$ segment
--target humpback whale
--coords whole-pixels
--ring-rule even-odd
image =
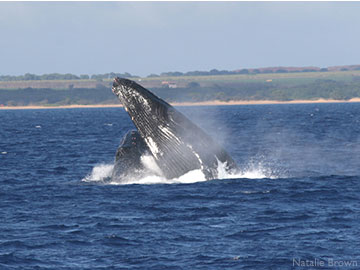
[[[141,170],[141,155],[148,154],[153,157],[163,176],[169,179],[177,178],[190,171],[200,169],[204,174],[207,180],[218,178],[218,167],[220,162],[225,165],[225,169],[230,172],[236,170],[236,165],[234,161],[226,151],[200,128],[172,106],[143,87],[135,82],[127,79],[117,77],[114,80],[112,89],[113,93],[117,96],[129,115],[137,130],[131,131],[126,134],[120,146],[117,151],[113,173],[113,178],[120,178],[133,170]]]
[[[112,179],[126,179],[127,177],[140,176],[146,172],[142,164],[141,159],[142,155],[150,155],[150,151],[138,132],[134,130],[131,130],[126,133],[121,142],[117,150],[115,157],[115,165],[112,172]]]

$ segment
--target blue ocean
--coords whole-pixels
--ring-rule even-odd
[[[167,180],[150,175],[142,179],[134,179],[126,184],[107,181],[112,169],[116,150],[124,134],[134,127],[124,108],[49,109],[39,110],[0,110],[0,269],[245,269],[360,269],[360,103],[338,103],[333,104],[265,105],[182,107],[177,108],[221,144],[238,164],[240,171],[233,175],[220,174],[222,179],[207,181],[197,174],[189,174],[177,179]]]

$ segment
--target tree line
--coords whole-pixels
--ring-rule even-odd
[[[232,71],[225,70],[221,70],[213,69],[209,71],[191,71],[183,73],[178,71],[172,72],[164,72],[159,75],[155,74],[151,74],[146,77],[162,77],[169,76],[173,77],[182,76],[205,76],[228,75],[234,75],[243,74],[254,75],[258,74],[281,73],[289,73],[312,72],[327,72],[328,70],[327,68],[315,69],[310,69],[308,68],[296,70],[289,70],[285,68],[274,68],[270,69],[244,69]],[[345,71],[349,69],[345,69],[341,71]]]
[[[11,75],[0,75],[0,81],[23,81],[46,80],[90,80],[88,79],[96,80],[111,79],[117,77],[124,77],[128,78],[137,77],[139,76],[134,76],[129,73],[125,72],[126,73],[118,73],[110,72],[112,73],[98,74],[94,74],[90,76],[86,74],[79,75],[79,76],[73,74],[67,73],[66,74],[54,73],[39,75],[28,73],[24,75],[15,76]]]
[[[272,68],[270,69],[244,69],[232,71],[225,70],[221,70],[213,69],[209,71],[197,71],[181,72],[177,71],[171,72],[164,72],[159,75],[153,73],[147,76],[148,78],[157,77],[170,77],[193,76],[207,76],[226,75],[247,74],[254,75],[258,74],[279,73],[287,73],[310,72],[326,72],[329,70],[326,68],[306,68],[294,70],[285,68]],[[87,75],[88,74],[77,75],[66,73],[67,74],[54,73],[39,75],[28,73],[24,75],[15,76],[9,75],[0,75],[0,81],[19,81],[42,80],[98,80],[111,79],[116,77],[133,78],[138,78],[141,76],[133,75],[127,72],[123,73],[110,72],[110,73]],[[356,70],[360,70],[360,66],[354,66],[351,68],[343,68],[339,71]]]
[[[276,83],[252,82],[245,82],[214,84],[209,86],[203,87],[198,84],[190,84],[183,88],[150,88],[153,93],[169,102],[196,102],[218,100],[222,101],[239,100],[276,100],[280,101],[301,100],[331,99],[340,100],[346,100],[360,96],[360,80],[344,81],[324,80],[322,79],[307,83],[295,85]],[[91,104],[119,104],[119,101],[109,88],[103,86],[98,88],[77,88],[65,90],[41,89],[36,89],[30,88],[15,90],[0,90],[0,106],[52,105]]]

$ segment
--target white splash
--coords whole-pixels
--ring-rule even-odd
[[[218,174],[218,178],[221,179],[235,179],[239,178],[254,179],[262,179],[267,178],[274,179],[279,177],[275,176],[274,175],[274,174],[270,168],[268,168],[264,167],[261,163],[257,163],[257,164],[252,163],[246,166],[246,169],[240,169],[239,171],[229,172],[226,170],[227,164],[225,163],[221,163],[218,159],[218,169],[217,167]]]
[[[129,176],[126,180],[122,179],[121,181],[112,181],[108,184],[118,185],[127,184],[164,184],[185,183],[193,183],[197,182],[206,181],[205,175],[203,174],[201,170],[196,170],[190,171],[179,177],[180,178],[167,179],[164,177],[161,170],[156,163],[154,157],[150,155],[144,155],[140,158],[142,163],[147,172],[144,176],[139,176],[135,171],[134,176]]]
[[[167,184],[188,183],[194,183],[199,182],[206,181],[205,175],[203,174],[201,170],[192,170],[194,171],[190,171],[183,175],[178,178],[170,179],[166,179],[165,177],[157,175],[148,175],[142,178],[138,179],[134,178],[132,179],[128,179],[125,183],[123,182],[110,182],[110,184],[118,185],[125,184]]]
[[[92,170],[90,174],[85,177],[85,178],[81,180],[87,182],[100,181],[98,182],[104,181],[110,178],[111,176],[114,165],[112,164],[97,164]]]
[[[254,169],[246,170],[234,173],[235,174],[227,174],[229,175],[225,178],[221,178],[221,179],[232,178],[239,178],[254,179],[273,178],[275,177],[268,175],[265,173],[264,173],[263,169],[259,168],[258,169]]]
[[[162,175],[162,171],[161,170],[158,166],[153,156],[149,155],[142,155],[141,158],[141,162],[144,167],[149,171],[157,175],[161,176]]]
[[[170,179],[166,179],[162,174],[160,169],[152,156],[148,155],[141,156],[141,161],[147,172],[145,176],[140,176],[134,172],[134,176],[129,176],[127,179],[118,181],[114,180],[110,180],[114,164],[99,164],[94,167],[89,175],[85,177],[82,181],[89,182],[100,182],[106,184],[115,185],[138,184],[177,184],[181,183],[186,184],[206,181],[206,177],[200,169],[190,171],[186,173],[178,178]],[[277,178],[270,169],[264,167],[261,163],[256,165],[252,164],[247,169],[236,172],[230,173],[226,171],[226,163],[218,162],[218,179],[258,179],[269,178],[273,179]]]

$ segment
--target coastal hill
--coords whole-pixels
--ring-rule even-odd
[[[54,106],[80,104],[120,104],[111,91],[112,79],[117,76],[130,78],[149,89],[162,98],[170,102],[178,102],[231,101],[257,101],[261,100],[272,101],[317,100],[317,99],[346,100],[360,97],[360,65],[350,65],[348,66],[337,66],[325,68],[309,67],[275,67],[229,71],[210,70],[212,71],[172,72],[161,73],[160,75],[152,74],[146,77],[141,77],[125,73],[110,73],[94,75],[50,74],[39,75],[27,74],[20,76],[12,76],[0,75],[0,106],[27,106],[31,105]]]
[[[270,67],[254,69],[248,69],[249,73],[253,73],[257,72],[262,73],[281,73],[302,72],[310,72],[329,71],[333,71],[331,72],[339,71],[343,71],[360,70],[360,65],[346,65],[344,66],[332,66],[325,68],[316,67],[312,66],[304,67]],[[244,70],[236,70],[236,72],[240,72]]]

